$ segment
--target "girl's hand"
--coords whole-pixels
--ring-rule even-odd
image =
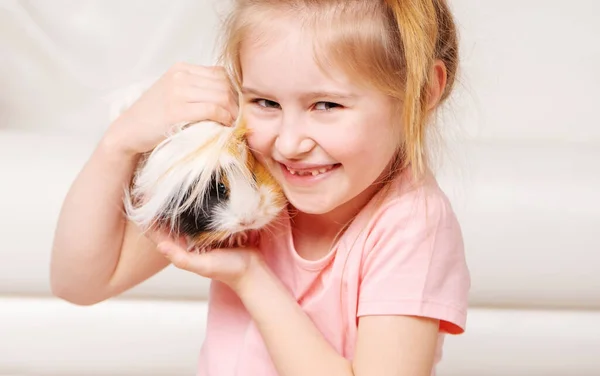
[[[199,66],[183,63],[178,63],[173,66],[130,107],[117,118],[110,127],[105,137],[122,152],[131,155],[140,154],[151,150],[164,139],[172,126],[179,124],[205,120],[212,120],[227,125],[231,125],[237,116],[238,106],[231,85],[224,68]]]
[[[175,240],[164,235],[161,237],[155,238],[158,244],[157,250],[170,260],[173,265],[181,269],[192,272],[204,277],[220,281],[226,284],[235,291],[239,293],[246,283],[250,275],[254,272],[256,268],[262,266],[262,259],[259,252],[253,248],[229,248],[215,249],[208,252],[199,254],[186,251],[186,245],[183,239]]]

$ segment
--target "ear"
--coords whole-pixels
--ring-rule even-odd
[[[436,60],[431,68],[428,92],[429,96],[427,110],[431,110],[437,106],[444,92],[446,86],[447,78],[447,72],[445,64],[440,60]]]

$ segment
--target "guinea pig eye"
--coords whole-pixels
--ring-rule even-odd
[[[224,196],[227,194],[227,188],[224,184],[220,182],[217,187],[218,189],[218,194]]]

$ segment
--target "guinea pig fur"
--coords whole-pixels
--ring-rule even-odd
[[[286,205],[286,200],[280,187],[267,170],[253,156],[245,140],[246,128],[240,121],[231,128],[208,120],[184,126],[176,127],[174,132],[141,159],[131,185],[126,191],[124,203],[127,217],[144,231],[151,228],[169,231],[173,235],[186,238],[189,250],[205,251],[222,246],[242,245],[248,238],[248,233],[257,231],[271,223]]]

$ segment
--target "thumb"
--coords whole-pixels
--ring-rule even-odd
[[[157,250],[167,258],[175,267],[202,275],[204,276],[207,272],[210,264],[210,259],[212,255],[210,253],[203,253],[197,254],[193,252],[190,252],[178,244],[171,241],[162,241],[157,246]]]

